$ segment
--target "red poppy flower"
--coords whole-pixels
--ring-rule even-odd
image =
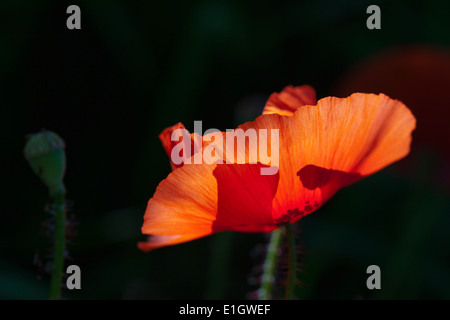
[[[143,233],[149,235],[147,242],[142,242],[137,245],[143,252],[164,246],[177,244],[226,230],[246,232],[270,232],[287,222],[293,223],[321,206],[340,189],[365,177],[406,156],[410,151],[411,133],[415,127],[415,118],[405,105],[384,95],[355,93],[345,99],[329,97],[316,101],[314,90],[310,86],[290,87],[271,95],[261,116],[254,121],[241,125],[236,129],[255,129],[261,139],[260,129],[277,129],[279,133],[278,144],[269,139],[268,148],[277,148],[279,155],[278,171],[272,175],[261,175],[260,169],[272,164],[258,155],[256,163],[249,162],[250,144],[246,148],[245,163],[236,162],[236,154],[230,155],[225,152],[228,163],[197,164],[193,163],[176,167],[159,185],[153,197],[149,200],[142,229]],[[179,124],[162,132],[160,138],[169,155],[174,146],[170,140],[170,133],[183,125]],[[193,144],[197,145],[196,152],[205,151],[210,142],[207,136],[200,137],[192,134]],[[229,133],[221,133],[225,138]]]

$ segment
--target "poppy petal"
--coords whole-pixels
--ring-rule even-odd
[[[295,222],[302,216],[313,211],[319,207],[341,188],[379,170],[409,154],[411,134],[415,127],[415,118],[407,107],[399,101],[391,99],[383,94],[378,95],[357,93],[345,99],[330,97],[321,99],[316,106],[305,106],[298,109],[292,117],[288,117],[272,114],[260,116],[253,122],[242,125],[243,130],[250,128],[279,129],[279,169],[280,175],[277,192],[273,204],[275,220],[282,222],[289,211],[296,218],[290,221]]]
[[[153,197],[149,200],[144,218],[144,223],[141,230],[143,234],[151,235],[149,244],[140,246],[149,250],[154,248],[186,241],[208,235],[212,233],[212,226],[216,216],[217,208],[217,184],[212,172],[216,165],[185,165],[169,174],[169,176],[159,184]]]
[[[144,252],[148,252],[158,248],[177,244],[197,239],[209,235],[207,234],[182,234],[184,235],[170,236],[149,236],[147,240],[148,241],[138,242],[137,246],[140,250]]]
[[[202,149],[202,138],[196,133],[189,134],[187,131],[182,123],[178,123],[172,126],[165,129],[159,134],[159,138],[170,160],[172,171],[184,165],[185,161],[197,152]],[[184,140],[183,135],[180,134],[176,135],[180,138],[177,140],[172,140],[172,136],[175,130],[186,130],[185,133],[190,135],[189,154],[183,154],[183,151],[180,152],[183,159],[183,161],[177,164],[173,162],[172,155],[172,151],[176,145],[180,144]]]
[[[266,232],[271,231],[277,228],[272,219],[272,201],[275,195],[277,189],[279,177],[278,173],[274,175],[261,175],[261,167],[268,167],[257,162],[257,164],[220,164],[214,169],[213,174],[217,180],[218,190],[218,213],[213,227],[214,231],[219,231],[228,230],[250,232]]]
[[[280,93],[273,93],[269,98],[267,102],[263,111],[263,114],[278,114],[283,115],[292,116],[297,109],[305,105],[315,105],[317,100],[315,90],[311,86],[307,85],[297,86],[296,87],[290,86],[285,87]]]
[[[221,165],[191,164],[173,171],[168,178],[161,182],[154,195],[149,202],[144,217],[143,234],[150,235],[147,242],[142,242],[137,245],[142,251],[149,251],[164,246],[176,244],[209,235],[214,232],[218,232],[227,230],[249,232],[268,232],[277,228],[272,219],[272,200],[276,192],[278,180],[278,175],[268,176],[260,176],[261,164],[225,164]]]

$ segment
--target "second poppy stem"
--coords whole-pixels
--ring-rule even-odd
[[[56,300],[60,299],[61,289],[61,284],[62,280],[64,263],[65,253],[65,196],[63,190],[51,196],[52,200],[52,206],[54,207],[55,221],[54,242],[53,263],[51,280],[50,289],[50,300]]]
[[[297,280],[297,268],[296,253],[296,249],[295,238],[291,223],[287,222],[284,226],[286,234],[286,238],[288,251],[288,275],[285,293],[285,300],[290,300],[295,298],[295,288]]]

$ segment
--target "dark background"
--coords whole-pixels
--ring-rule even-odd
[[[29,168],[22,153],[26,135],[44,128],[57,132],[66,141],[67,167],[65,182],[79,224],[77,237],[67,249],[82,272],[82,290],[74,292],[64,291],[64,297],[71,299],[214,299],[221,298],[246,299],[256,287],[249,278],[252,267],[259,262],[251,254],[266,238],[259,234],[224,233],[145,254],[136,249],[136,243],[146,239],[140,233],[145,206],[159,182],[170,173],[170,164],[157,136],[161,130],[180,121],[191,131],[195,120],[203,120],[203,128],[230,129],[260,114],[268,96],[288,85],[311,84],[317,91],[318,98],[339,94],[340,79],[360,61],[390,48],[417,45],[447,50],[450,45],[449,1],[276,1],[117,1],[44,1],[2,1],[0,8],[0,130],[1,148],[0,299],[48,298],[48,278],[38,280],[39,268],[32,264],[36,249],[45,240],[39,233],[41,223],[49,217],[44,208],[48,200],[47,190]],[[450,299],[450,190],[440,174],[446,170],[447,159],[443,153],[449,146],[448,129],[436,125],[433,131],[442,132],[438,148],[428,148],[426,135],[407,158],[340,192],[321,209],[300,221],[301,239],[305,254],[298,297],[309,299]],[[382,289],[375,292],[366,289],[366,267],[372,264],[380,265],[382,274]],[[66,9],[72,3],[81,7],[82,30],[68,30]],[[372,3],[381,7],[381,30],[368,30],[366,9]],[[448,89],[439,91],[444,106],[450,106],[448,78],[438,80]],[[443,108],[427,112],[431,120],[445,117],[449,110]],[[429,91],[424,82],[423,94],[437,96]],[[422,110],[429,110],[429,105],[415,105]],[[406,102],[409,97],[391,96]]]

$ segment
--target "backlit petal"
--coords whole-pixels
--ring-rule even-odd
[[[148,250],[167,245],[174,244],[190,240],[211,234],[213,223],[216,218],[217,206],[217,183],[212,173],[215,166],[215,165],[186,165],[173,171],[167,178],[160,183],[153,197],[149,200],[144,218],[144,223],[142,229],[143,234],[150,235],[148,245],[141,244],[140,247]]]
[[[356,93],[345,99],[330,97],[321,99],[316,106],[305,106],[298,109],[292,117],[285,117],[274,114],[259,116],[255,122],[245,124],[241,128],[256,128],[279,129],[280,135],[279,151],[280,165],[279,163],[280,179],[273,207],[274,218],[282,223],[288,212],[295,216],[294,221],[319,207],[341,188],[377,171],[407,155],[409,151],[411,140],[411,133],[415,127],[415,119],[409,110],[399,101],[391,99],[383,94],[377,95]]]
[[[217,181],[218,187],[218,211],[216,220],[214,223],[214,231],[229,230],[251,232],[265,232],[274,230],[277,226],[273,224],[272,213],[272,201],[276,193],[279,177],[278,173],[274,175],[261,175],[260,171],[263,165],[259,164],[218,164],[213,173]]]
[[[273,93],[269,98],[263,111],[263,114],[278,114],[283,115],[292,116],[295,111],[299,108],[305,105],[316,105],[316,95],[315,91],[311,86],[307,85],[297,86],[296,87],[290,86],[285,87],[280,93]]]
[[[171,173],[168,178],[161,182],[149,203],[144,218],[143,233],[149,235],[148,241],[137,244],[142,251],[149,251],[160,247],[188,241],[216,232],[228,230],[250,232],[264,232],[271,231],[278,227],[272,221],[272,200],[276,193],[279,175],[267,176],[260,175],[261,164],[224,164],[220,165],[192,164],[187,164]]]
[[[179,141],[173,141],[172,136],[173,132],[177,130],[186,130],[182,122],[172,126],[165,129],[160,133],[159,138],[170,160],[172,171],[184,165],[184,161],[179,164],[175,164],[172,159],[172,151],[175,146],[183,141],[183,139],[180,135]],[[190,154],[182,155],[185,160],[193,155],[202,149],[202,141],[200,136],[196,133],[192,133],[190,136]]]

